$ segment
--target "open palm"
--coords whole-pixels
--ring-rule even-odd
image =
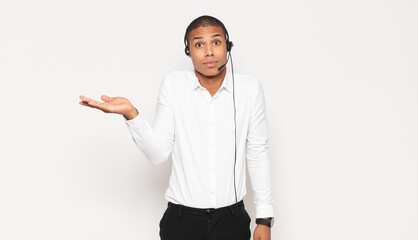
[[[125,114],[129,112],[133,107],[129,100],[125,98],[121,97],[111,97],[104,95],[101,96],[101,99],[105,102],[100,102],[86,97],[82,95],[79,98],[83,100],[79,102],[82,105],[94,108],[101,110],[106,113],[116,113],[124,115]]]

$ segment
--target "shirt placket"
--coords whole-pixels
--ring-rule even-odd
[[[215,159],[216,145],[215,138],[216,140],[215,117],[215,99],[212,98],[210,101],[210,111],[209,128],[209,132],[210,140],[209,138],[210,148],[209,164],[210,188],[210,195],[211,205],[214,206],[216,205],[216,186],[215,165]]]

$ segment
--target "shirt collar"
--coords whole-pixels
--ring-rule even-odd
[[[227,68],[227,72],[223,81],[220,87],[220,89],[225,88],[228,92],[232,92],[232,76],[230,72]],[[190,72],[192,80],[192,86],[191,90],[193,91],[198,88],[200,88],[204,89],[204,88],[200,83],[198,79],[195,74],[194,70]]]

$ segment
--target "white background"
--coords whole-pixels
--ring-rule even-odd
[[[92,0],[54,1],[16,1],[0,2],[0,97],[1,101],[0,138],[0,239],[78,240],[83,239],[158,239],[159,223],[167,203],[163,196],[168,185],[170,161],[158,166],[151,165],[133,142],[122,117],[79,105],[79,94],[99,100],[101,94],[126,97],[140,110],[149,122],[153,121],[159,85],[164,74],[176,69],[193,68],[190,59],[184,55],[183,36],[187,25],[198,16],[205,14],[213,15],[224,22],[235,45],[232,51],[235,71],[259,77],[265,90],[276,223],[272,231],[272,239],[295,240],[353,240],[418,240],[418,232],[418,2],[414,0],[379,0],[337,1],[333,0],[251,1],[104,1]],[[254,230],[254,208],[250,186],[247,181],[248,194],[244,200],[251,217]]]

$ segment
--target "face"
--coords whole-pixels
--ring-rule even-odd
[[[206,27],[200,27],[191,31],[188,38],[188,44],[190,51],[189,57],[191,57],[195,70],[201,74],[208,77],[215,76],[219,74],[218,68],[227,62],[227,54],[225,34],[222,29],[222,28],[214,26],[208,26]],[[221,72],[225,70],[224,68]]]

